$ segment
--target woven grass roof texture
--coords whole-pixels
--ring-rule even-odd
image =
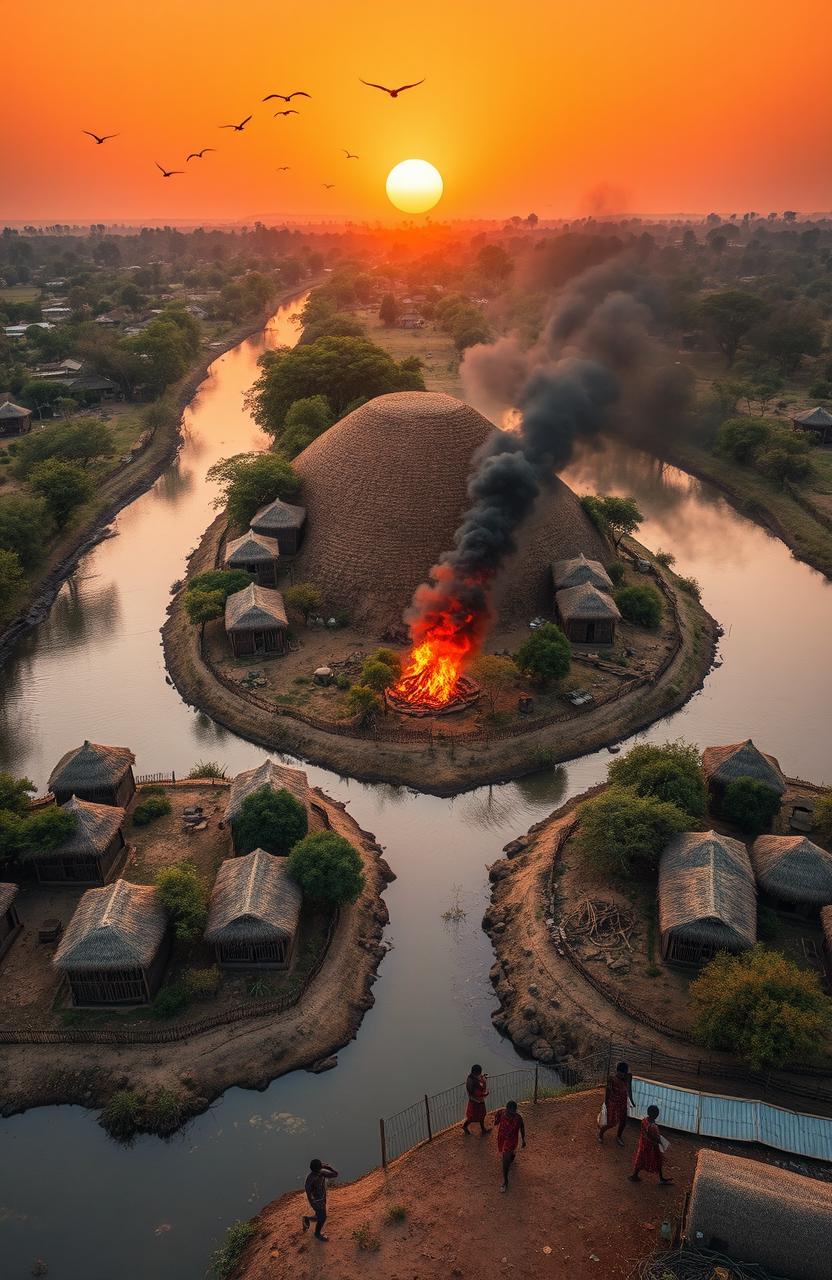
[[[756,940],[756,894],[753,870],[745,846],[735,839],[711,831],[679,834],[665,849],[660,858],[658,884],[659,924],[662,937],[670,930],[692,941],[722,946],[734,950],[753,945]]]
[[[752,846],[751,858],[758,883],[766,892],[783,900],[822,906],[832,903],[832,853],[820,847],[805,836],[761,835]]]
[[[302,903],[301,890],[289,874],[286,860],[258,849],[244,856],[224,861],[220,866],[211,896],[204,940],[212,945],[222,942],[267,942],[275,940],[291,940],[297,931]]]
[[[703,769],[707,779],[714,779],[725,785],[742,777],[754,778],[782,794],[787,790],[784,775],[776,758],[759,750],[750,738],[743,742],[705,748],[702,754]]]
[[[288,627],[288,621],[283,596],[279,591],[251,583],[240,591],[229,595],[226,601],[224,623],[226,631],[245,631],[269,629],[276,627]]]
[[[310,801],[308,779],[304,772],[280,764],[268,758],[261,765],[236,775],[231,784],[228,801],[224,816],[225,821],[233,822],[245,798],[266,785],[277,791],[285,789],[309,809]]]
[[[226,545],[224,562],[226,566],[235,567],[242,567],[250,563],[270,563],[279,559],[279,548],[277,540],[249,530],[237,538],[230,540]]]
[[[74,796],[60,807],[62,811],[74,815],[76,819],[76,828],[68,839],[53,849],[43,851],[36,849],[24,851],[24,858],[36,860],[69,856],[92,857],[103,854],[125,821],[125,810],[119,807],[83,801]]]
[[[85,741],[80,747],[72,749],[61,758],[51,773],[48,784],[51,790],[87,789],[117,785],[135,762],[135,754],[128,748],[104,745]]]
[[[279,530],[290,529],[300,529],[304,524],[306,517],[305,507],[289,504],[279,499],[275,500],[259,509],[250,522],[250,529],[254,532],[267,536],[271,536]]]
[[[566,589],[589,583],[602,591],[611,593],[613,584],[605,568],[599,561],[588,559],[581,553],[578,557],[555,561],[552,566],[553,581],[556,589]]]
[[[8,911],[18,894],[19,890],[19,886],[11,883],[4,882],[0,884],[0,917]]]
[[[774,1274],[796,1280],[829,1280],[832,1269],[832,1188],[830,1184],[757,1161],[703,1149],[698,1154],[685,1228],[686,1239],[694,1246],[705,1245],[713,1238],[723,1242],[717,1247],[735,1259],[758,1264]]]
[[[564,620],[617,620],[621,618],[620,612],[612,597],[589,582],[556,591],[556,601],[559,613]]]
[[[473,456],[495,428],[473,408],[443,393],[405,392],[378,397],[354,411],[317,438],[295,460],[308,517],[304,542],[296,566],[296,579],[314,582],[323,591],[328,609],[344,608],[358,624],[377,629],[399,624],[414,591],[443,552],[453,548],[453,536],[468,504],[466,486]],[[506,565],[497,584],[496,603],[501,620],[516,623],[552,606],[551,563],[583,553],[602,562],[608,551],[600,534],[588,519],[572,491],[555,476],[551,488],[543,494],[521,532],[517,552]]]
[[[822,908],[820,915],[821,923],[824,935],[825,944],[830,951],[832,951],[832,905]]]
[[[154,886],[135,884],[119,879],[106,887],[89,889],[83,895],[66,929],[53,959],[56,968],[78,972],[103,971],[120,968],[149,968],[161,944],[167,925],[167,915]]]

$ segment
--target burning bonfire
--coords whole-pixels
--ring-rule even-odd
[[[443,714],[464,709],[477,701],[480,693],[478,685],[463,673],[464,663],[475,656],[476,650],[471,634],[471,618],[458,618],[449,610],[444,616],[432,620],[422,631],[421,638],[413,637],[414,644],[399,681],[387,693],[388,704],[396,710],[413,715]]]

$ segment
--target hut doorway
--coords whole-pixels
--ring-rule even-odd
[[[236,966],[245,967],[249,966],[284,968],[289,964],[290,948],[288,940],[274,939],[269,941],[255,942],[227,941],[217,945],[217,961],[222,966]]]
[[[127,968],[80,974],[72,974],[69,979],[73,1002],[77,1006],[115,1005],[124,1004],[135,1005],[149,1003],[149,994],[144,972],[139,968]]]

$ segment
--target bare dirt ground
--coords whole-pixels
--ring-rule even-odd
[[[365,1280],[444,1280],[448,1277],[488,1280],[553,1276],[571,1280],[609,1280],[630,1275],[634,1264],[658,1246],[662,1222],[679,1223],[686,1190],[690,1188],[697,1151],[706,1146],[763,1159],[763,1152],[731,1144],[706,1143],[673,1133],[666,1168],[675,1185],[661,1188],[652,1175],[643,1174],[639,1186],[628,1181],[637,1135],[636,1121],[631,1121],[625,1134],[626,1150],[616,1147],[610,1135],[602,1148],[595,1139],[595,1120],[602,1098],[599,1090],[521,1108],[527,1128],[528,1147],[518,1153],[508,1194],[499,1192],[500,1172],[494,1136],[463,1138],[459,1128],[448,1130],[393,1163],[341,1188],[336,1182],[328,1197],[327,1244],[320,1244],[299,1229],[305,1202],[302,1192],[286,1195],[265,1208],[254,1221],[255,1235],[234,1275],[240,1280]],[[376,1250],[359,1249],[353,1233],[363,1227],[379,1242]],[[402,1206],[406,1215],[401,1222],[387,1219],[393,1206]],[[336,1154],[321,1149],[320,1158],[337,1160]]]

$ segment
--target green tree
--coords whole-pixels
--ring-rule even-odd
[[[640,796],[650,795],[673,804],[696,820],[701,820],[705,815],[707,804],[706,786],[698,749],[694,745],[679,741],[666,743],[662,746],[642,742],[608,765],[608,778],[611,785],[631,788]]]
[[[221,590],[209,591],[189,589],[186,593],[184,602],[189,621],[195,625],[201,625],[224,615],[225,595]]]
[[[379,317],[386,328],[390,328],[394,325],[400,313],[400,307],[394,295],[389,292],[382,297],[379,310]]]
[[[612,536],[615,547],[619,548],[624,536],[633,534],[645,519],[634,497],[622,497],[611,495],[595,495],[582,498],[581,504],[602,532],[607,533]]]
[[[285,419],[285,426],[280,438],[281,451],[289,458],[295,457],[315,439],[333,424],[333,414],[328,400],[323,395],[316,395],[295,401],[288,409]]]
[[[769,440],[772,430],[772,424],[762,418],[740,417],[732,417],[723,422],[717,434],[717,451],[743,465],[750,465]]]
[[[824,328],[815,308],[804,304],[796,304],[779,308],[758,327],[751,336],[755,349],[764,357],[772,362],[784,377],[791,377],[800,367],[804,355],[817,356],[823,350]]]
[[[541,685],[560,680],[568,674],[571,663],[571,649],[568,641],[561,629],[551,623],[547,623],[530,634],[520,647],[516,656],[516,667],[533,683]]]
[[[305,622],[311,617],[319,615],[323,607],[323,598],[321,592],[314,584],[307,582],[302,582],[289,587],[284,593],[284,599],[288,608],[301,614]]]
[[[364,684],[355,684],[349,690],[346,697],[348,707],[353,714],[358,716],[360,724],[365,724],[373,720],[383,710],[383,704],[379,695],[375,690]]]
[[[180,941],[191,942],[202,936],[207,919],[207,891],[196,866],[188,859],[164,868],[156,875],[155,882],[161,902],[170,914],[175,936]]]
[[[361,857],[352,844],[341,836],[329,831],[322,831],[309,834],[296,844],[289,855],[288,870],[302,890],[304,897],[313,905],[332,909],[355,901],[363,890],[365,882]]]
[[[42,497],[13,494],[0,499],[0,548],[14,552],[25,570],[31,569],[40,561],[46,541],[52,531],[53,521],[46,502]]]
[[[728,783],[721,798],[720,811],[723,817],[736,825],[743,831],[755,836],[770,829],[771,822],[780,810],[780,797],[775,790],[757,779],[746,777],[740,777]]]
[[[639,795],[629,787],[612,786],[581,805],[576,843],[580,851],[595,870],[602,874],[626,878],[655,871],[662,851],[674,836],[690,828],[690,817],[675,805],[651,795]]]
[[[813,1057],[822,1047],[830,1029],[831,1002],[824,996],[816,973],[799,967],[780,952],[767,950],[759,945],[737,956],[721,953],[705,967],[689,989],[693,1004],[695,1033],[700,1043],[711,1048],[735,1053],[756,1070],[776,1069]]]
[[[252,581],[252,576],[243,570],[223,570],[218,569],[205,571],[193,577],[189,582],[187,588],[189,592],[222,592],[223,602],[231,595],[250,585]]]
[[[20,440],[14,463],[15,474],[23,478],[28,477],[33,468],[44,461],[55,459],[73,463],[85,469],[92,464],[112,455],[114,451],[114,439],[112,430],[106,423],[90,418],[77,418],[70,421],[53,424]]]
[[[477,266],[484,279],[490,283],[498,283],[506,279],[511,272],[513,267],[512,259],[502,246],[498,244],[485,244],[479,251],[477,255]]]
[[[661,620],[663,606],[661,594],[652,586],[646,584],[624,587],[615,592],[614,599],[624,619],[637,625],[652,629],[658,627]]]
[[[360,684],[366,686],[380,694],[396,682],[398,677],[396,671],[390,666],[372,657],[364,662],[360,678]]]
[[[305,326],[301,341],[305,346],[325,337],[366,337],[366,327],[354,316],[338,311],[325,315]]]
[[[89,499],[94,489],[93,480],[77,464],[53,457],[36,464],[29,473],[28,482],[33,491],[46,499],[58,528],[63,528],[73,511]]]
[[[236,849],[241,853],[248,853],[259,848],[275,855],[285,855],[308,831],[308,817],[306,807],[285,788],[274,790],[271,786],[265,785],[244,799],[233,822]]]
[[[700,307],[701,318],[726,360],[726,364],[729,368],[733,363],[740,345],[753,326],[760,321],[766,310],[765,303],[756,295],[745,291],[732,289],[714,293],[704,299]]]
[[[16,598],[24,580],[23,568],[17,552],[2,548],[0,552],[0,613]]]
[[[51,805],[30,813],[18,813],[13,810],[0,810],[0,862],[54,849],[68,839],[77,828],[77,816],[55,805]]]
[[[808,440],[781,428],[771,432],[765,447],[759,453],[755,461],[756,469],[774,484],[783,488],[788,481],[801,483],[812,478],[815,471],[811,454],[812,446]]]
[[[220,490],[214,505],[219,508],[225,507],[231,520],[239,526],[246,526],[258,509],[277,498],[290,500],[300,488],[300,480],[289,461],[278,452],[241,454],[220,460],[208,469],[207,478],[218,485]]]
[[[7,812],[22,816],[28,814],[31,797],[36,791],[35,784],[29,779],[25,777],[16,777],[7,771],[0,771],[0,811]]]
[[[490,708],[492,715],[496,713],[499,702],[514,687],[518,674],[518,667],[513,659],[490,654],[482,654],[470,666],[470,674],[481,688]]]

